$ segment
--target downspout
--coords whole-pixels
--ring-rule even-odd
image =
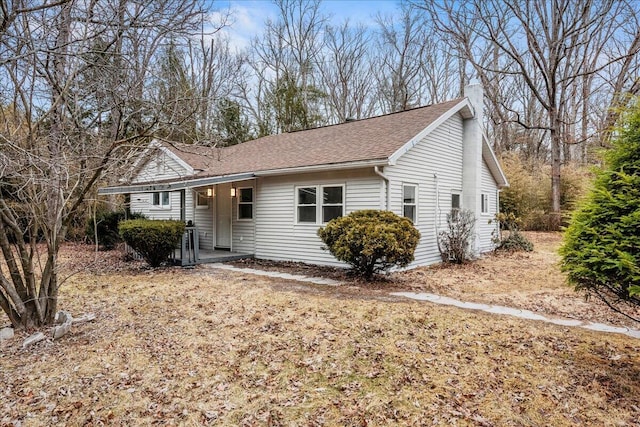
[[[379,166],[374,166],[374,173],[379,176],[385,181],[386,195],[385,208],[386,210],[390,210],[390,187],[389,183],[390,181],[388,177],[384,173],[380,171]]]
[[[436,198],[435,209],[435,217],[434,219],[436,240],[438,249],[442,255],[442,250],[439,237],[439,226],[441,211],[440,213],[440,209],[439,196],[440,198],[439,189],[439,184],[437,172],[433,174],[435,185]]]

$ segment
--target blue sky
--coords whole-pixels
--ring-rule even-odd
[[[277,15],[277,9],[271,1],[265,0],[214,0],[212,9],[223,10],[230,8],[232,12],[232,25],[223,31],[230,37],[232,46],[241,49],[248,47],[252,37],[259,35],[263,29],[265,21],[269,18],[275,19]],[[321,4],[321,10],[331,17],[332,24],[339,24],[348,18],[352,24],[360,23],[367,26],[375,24],[375,17],[377,13],[391,13],[398,8],[398,0],[324,0]]]

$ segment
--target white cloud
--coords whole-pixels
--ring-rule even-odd
[[[225,8],[211,13],[212,22],[220,22],[228,13],[227,26],[221,30],[223,34],[229,38],[232,49],[243,50],[250,46],[253,38],[260,35],[263,31],[266,20],[270,18],[275,20],[276,16],[274,6],[271,2],[261,1],[245,1],[239,2],[229,1]]]

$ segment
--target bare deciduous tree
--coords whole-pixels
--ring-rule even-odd
[[[350,118],[361,119],[372,115],[374,107],[374,100],[371,95],[374,90],[374,81],[371,77],[369,46],[371,38],[364,27],[360,26],[353,28],[346,20],[341,26],[335,27],[327,26],[325,32],[325,50],[320,66],[323,89],[327,96],[326,102],[332,118],[338,122],[343,122]]]
[[[125,0],[85,2],[71,1],[55,3],[46,8],[30,7],[28,2],[13,2],[21,13],[4,13],[4,27],[0,41],[0,77],[4,86],[0,101],[0,246],[4,262],[0,264],[0,306],[15,327],[26,328],[52,323],[57,309],[57,299],[60,285],[58,252],[70,226],[104,171],[121,161],[136,141],[144,140],[158,125],[158,109],[148,98],[149,81],[147,77],[153,68],[159,47],[172,35],[176,37],[186,35],[194,29],[202,14],[202,8],[198,0],[162,0],[149,3]]]
[[[463,3],[452,1],[429,1],[421,4],[428,10],[438,29],[445,34],[472,65],[483,81],[489,81],[496,75],[502,76],[508,82],[523,82],[539,110],[545,113],[543,120],[531,121],[524,116],[521,103],[506,106],[505,118],[527,130],[544,131],[548,138],[550,150],[552,202],[550,227],[558,229],[560,222],[560,177],[563,158],[563,144],[575,142],[575,125],[582,107],[569,105],[585,77],[595,75],[609,66],[636,55],[638,49],[630,49],[594,62],[590,60],[592,54],[602,53],[615,37],[617,27],[629,11],[627,4],[610,0],[602,2],[589,1],[577,2],[569,0],[527,0],[508,2],[496,0],[480,0]],[[482,55],[490,47],[495,49],[500,59],[499,64]],[[588,98],[590,87],[579,93]]]

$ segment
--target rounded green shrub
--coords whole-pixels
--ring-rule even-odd
[[[562,257],[561,269],[567,273],[569,283],[574,285],[576,289],[601,298],[617,311],[620,301],[636,306],[640,304],[640,105],[636,105],[634,110],[627,115],[612,144],[613,148],[606,153],[605,166],[598,174],[592,190],[583,204],[574,214],[564,236],[564,243],[560,250]]]
[[[405,267],[414,260],[414,253],[420,238],[420,233],[407,218],[401,217],[389,211],[371,210],[354,211],[348,215],[331,220],[325,227],[318,230],[318,234],[328,249],[334,257],[351,265],[354,273],[369,280],[377,273],[386,271],[395,266],[400,267]]]
[[[174,250],[178,247],[184,232],[185,226],[184,222],[172,220],[157,220],[137,219],[133,220],[122,221],[119,225],[119,232],[124,241],[143,257],[148,264],[153,267],[158,267],[167,260]]]

